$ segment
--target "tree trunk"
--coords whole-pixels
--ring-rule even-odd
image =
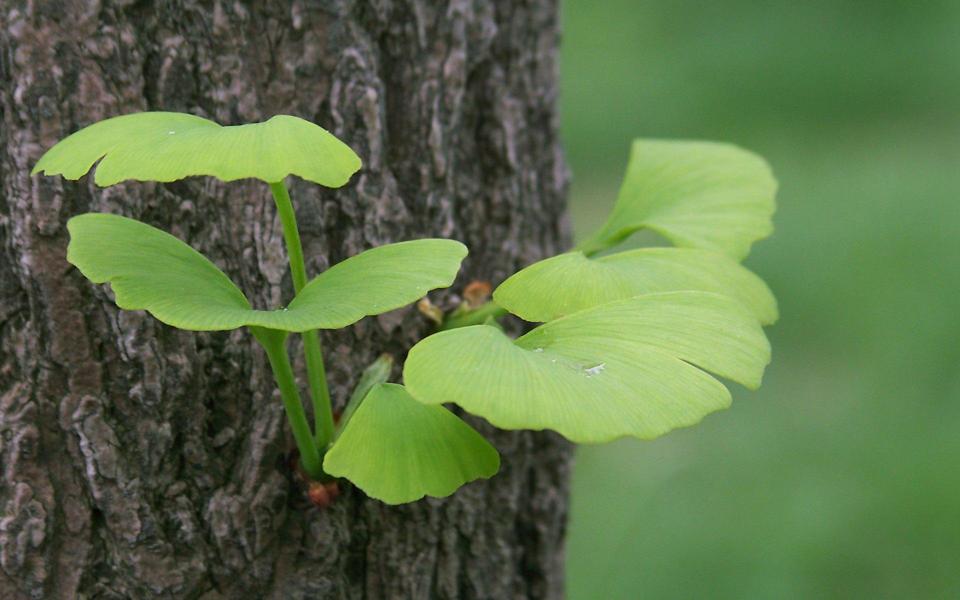
[[[227,124],[258,121],[281,112],[321,123],[354,148],[366,164],[346,188],[330,191],[296,180],[292,188],[311,274],[371,246],[426,236],[444,236],[464,241],[472,251],[452,291],[431,294],[433,301],[449,308],[470,279],[499,281],[521,266],[563,249],[567,235],[563,217],[566,174],[556,135],[558,13],[554,0],[455,0],[442,4],[424,0],[239,2],[83,0],[64,1],[6,0],[0,5],[0,148],[0,461],[0,598],[561,598],[562,551],[571,447],[553,434],[499,431],[472,419],[504,455],[496,478],[468,485],[452,497],[391,508],[348,486],[338,503],[324,511],[308,505],[287,467],[292,442],[265,356],[246,331],[195,334],[166,327],[142,312],[122,312],[113,304],[108,286],[92,286],[65,262],[67,218],[88,211],[114,212],[143,220],[185,239],[225,270],[260,308],[276,306],[292,298],[279,224],[266,185],[252,180],[226,185],[203,177],[168,184],[130,183],[99,190],[89,177],[77,182],[28,175],[37,158],[60,138],[99,119],[145,109],[191,112]],[[423,316],[408,307],[323,336],[334,401],[341,407],[362,368],[384,350],[401,357],[429,328]]]

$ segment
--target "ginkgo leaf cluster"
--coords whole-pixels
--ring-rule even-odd
[[[285,306],[256,308],[220,268],[179,239],[149,225],[119,215],[92,213],[70,219],[67,259],[92,283],[110,283],[119,308],[146,311],[168,325],[196,332],[250,327],[269,355],[304,465],[312,475],[343,477],[385,503],[401,503],[450,494],[466,482],[495,475],[501,462],[495,448],[444,404],[453,404],[504,429],[554,430],[578,443],[600,443],[623,436],[651,439],[729,405],[732,397],[721,379],[756,388],[770,359],[770,347],[762,328],[778,319],[776,300],[764,282],[740,264],[754,242],[770,234],[776,183],[763,159],[731,145],[639,139],[633,144],[624,181],[609,219],[574,250],[533,264],[506,279],[493,293],[494,316],[502,309],[535,326],[514,340],[495,323],[447,329],[426,337],[411,349],[403,369],[404,385],[387,383],[389,367],[354,399],[328,447],[317,447],[305,417],[284,344],[288,334],[346,327],[365,317],[400,308],[454,282],[468,249],[455,240],[421,239],[372,248],[340,262],[303,284],[302,257],[296,295]],[[128,180],[171,181],[200,174],[227,180],[258,178],[286,197],[283,181],[290,174],[329,187],[342,187],[361,166],[360,158],[344,143],[314,123],[282,114],[262,123],[226,127],[190,114],[155,112],[121,116],[96,123],[64,139],[43,156],[33,170],[77,180],[95,167],[94,182],[105,186]],[[607,253],[640,229],[652,229],[674,245]]]

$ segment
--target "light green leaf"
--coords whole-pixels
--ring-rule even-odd
[[[772,233],[771,217],[775,208],[776,182],[766,162],[756,155],[731,145],[707,142],[650,140],[635,140],[632,146],[626,174],[613,211],[603,228],[577,247],[589,255],[617,244],[639,229],[650,228],[679,246],[700,248],[724,252],[737,260],[746,256],[752,243]]]
[[[68,179],[79,179],[100,159],[94,180],[98,186],[109,186],[125,180],[169,182],[191,176],[206,175],[229,181],[244,178],[257,178],[269,183],[282,181],[286,176],[292,174],[328,187],[341,187],[361,167],[361,160],[349,147],[321,127],[297,117],[285,115],[274,116],[266,122],[224,127],[212,121],[188,114],[168,112],[141,112],[107,119],[89,126],[65,138],[43,155],[32,173],[61,174]]]
[[[368,250],[335,265],[308,283],[286,309],[268,311],[253,310],[242,292],[210,261],[177,238],[146,224],[116,215],[92,213],[72,218],[67,224],[71,238],[66,258],[94,283],[110,283],[121,308],[132,310],[144,309],[166,324],[189,330],[230,330],[247,325],[294,332],[344,327],[366,316],[378,314],[404,306],[422,297],[427,291],[452,284],[467,249],[453,240],[427,239],[391,244]]]
[[[725,255],[712,251],[681,248],[643,248],[596,258],[587,258],[582,252],[576,251],[549,258],[536,263],[511,276],[496,289],[493,296],[498,305],[528,321],[544,322],[610,302],[648,293],[689,290],[712,292],[728,296],[742,303],[764,324],[770,324],[778,318],[776,301],[766,284],[758,277]]]
[[[639,296],[593,308],[544,324],[514,342],[495,328],[481,325],[441,332],[424,339],[409,352],[404,371],[405,386],[416,399],[429,404],[452,402],[504,429],[553,429],[574,442],[599,443],[627,435],[648,439],[699,421],[704,415],[730,405],[729,391],[706,371],[753,388],[759,386],[765,365],[769,362],[770,347],[757,320],[734,301],[714,293],[682,291]]]
[[[412,502],[425,496],[446,497],[467,482],[493,476],[499,469],[500,460],[497,451],[477,432],[455,415],[441,406],[428,406],[415,401],[401,385],[381,383],[368,394],[324,459],[324,470],[331,475],[347,478],[369,495],[389,504]]]
[[[380,314],[409,304],[425,296],[429,290],[451,286],[468,249],[458,241],[443,239],[423,239],[386,245],[365,251],[331,267],[307,284],[290,304],[284,315],[293,318],[285,328],[291,331],[302,331],[306,329],[335,329],[347,326],[366,316]],[[300,330],[298,323],[303,319],[315,324]]]
[[[145,309],[163,322],[182,329],[201,330],[233,329],[243,325],[253,312],[246,298],[227,276],[206,258],[175,237],[138,221],[110,214],[88,213],[70,219],[67,225],[71,237],[67,252],[67,260],[78,268],[85,277],[95,283],[111,282],[118,307],[130,310]]]

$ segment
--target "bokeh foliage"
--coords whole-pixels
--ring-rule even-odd
[[[579,450],[568,553],[569,596],[574,600],[652,598],[960,598],[960,313],[960,2],[862,2],[833,0],[701,3],[568,0],[565,5],[562,107],[563,132],[574,175],[572,206],[575,228],[584,232],[597,225],[613,202],[633,136],[726,140],[755,151],[769,159],[781,184],[774,237],[757,245],[746,263],[770,284],[780,301],[781,320],[769,330],[775,357],[759,393],[736,388],[733,407],[692,429],[675,432],[655,442],[624,441]]]

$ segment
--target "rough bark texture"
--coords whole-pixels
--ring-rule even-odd
[[[297,181],[292,185],[311,273],[373,245],[430,235],[458,238],[472,251],[452,292],[431,296],[450,307],[465,283],[477,277],[496,282],[527,263],[563,249],[566,235],[562,217],[566,174],[555,131],[557,11],[554,0],[431,2],[427,0],[229,2],[88,0],[4,0],[0,17],[0,466],[0,594],[1,598],[549,598],[562,596],[562,553],[570,447],[551,434],[504,433],[477,423],[503,453],[503,470],[494,480],[468,485],[452,498],[390,508],[351,488],[333,508],[309,508],[292,480],[285,457],[293,446],[264,355],[245,331],[196,335],[163,326],[145,314],[121,312],[111,302],[109,288],[92,286],[65,262],[67,218],[85,211],[109,211],[144,220],[184,238],[224,268],[259,307],[275,306],[291,296],[280,228],[265,184],[249,181],[226,185],[201,177],[166,185],[130,183],[99,190],[87,178],[77,183],[28,175],[42,151],[76,129],[106,117],[141,110],[186,110],[230,125],[288,112],[320,123],[346,141],[365,159],[364,169],[346,188],[333,192]],[[405,309],[323,336],[336,404],[342,404],[362,367],[385,349],[401,356],[428,328],[416,310]]]

